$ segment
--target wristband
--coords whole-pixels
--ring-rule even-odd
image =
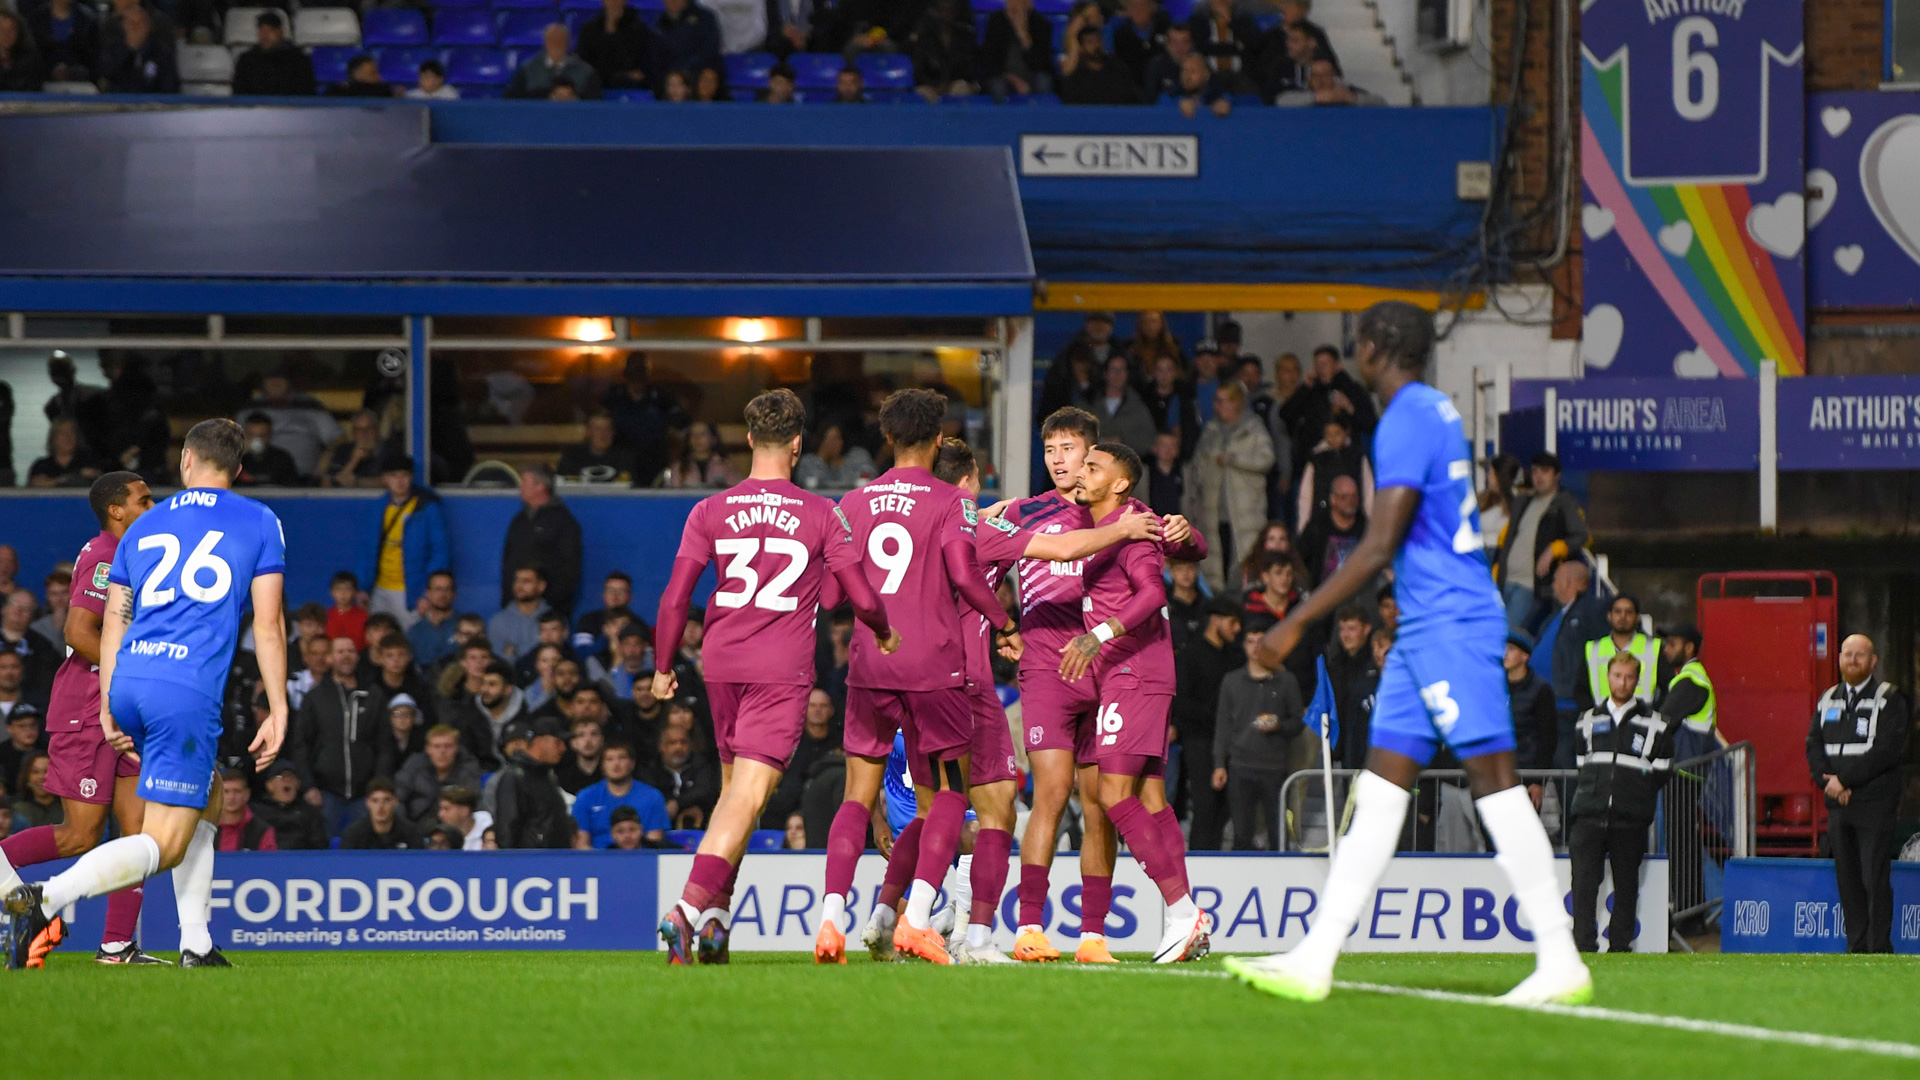
[[[1094,637],[1102,644],[1106,643],[1116,636],[1109,623],[1104,621],[1097,625],[1092,632]]]

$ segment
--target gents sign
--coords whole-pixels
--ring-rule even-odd
[[[1920,466],[1920,379],[1895,376],[1781,379],[1778,389],[1779,468],[1790,470],[1851,469],[1905,469]]]
[[[1198,177],[1198,137],[1190,135],[1022,135],[1019,156],[1022,176],[1101,177],[1159,177],[1188,178]]]

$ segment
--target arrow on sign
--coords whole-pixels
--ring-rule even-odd
[[[1045,166],[1051,157],[1067,157],[1066,152],[1050,150],[1047,145],[1041,144],[1035,148],[1033,155],[1040,165]]]

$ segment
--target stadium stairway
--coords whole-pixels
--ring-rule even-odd
[[[1398,51],[1398,43],[1386,33],[1378,12],[1378,0],[1316,0],[1310,17],[1325,29],[1340,62],[1345,80],[1349,85],[1377,94],[1389,104],[1398,106],[1420,104]]]

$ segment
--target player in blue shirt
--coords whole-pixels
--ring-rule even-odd
[[[276,516],[262,504],[229,491],[247,442],[243,430],[229,419],[198,423],[186,436],[180,464],[183,489],[149,511],[122,538],[109,578],[109,596],[101,636],[102,725],[107,741],[140,760],[139,795],[148,802],[142,832],[95,847],[71,868],[44,884],[19,885],[4,900],[9,924],[7,966],[37,966],[63,933],[55,914],[75,901],[116,891],[170,867],[179,907],[182,967],[230,967],[208,934],[217,812],[215,759],[222,726],[221,699],[246,606],[269,616],[254,621],[255,651],[270,710],[249,748],[259,769],[268,768],[280,749],[287,725],[285,626],[281,618],[285,556],[284,534]]]
[[[1393,855],[1416,778],[1443,743],[1462,760],[1476,803],[1536,944],[1537,970],[1505,997],[1514,1003],[1584,1003],[1591,998],[1591,979],[1575,948],[1549,841],[1515,769],[1514,740],[1502,665],[1506,626],[1481,543],[1472,465],[1459,414],[1445,394],[1421,381],[1433,343],[1432,316],[1411,304],[1390,300],[1364,311],[1357,328],[1356,362],[1361,375],[1387,404],[1374,437],[1376,496],[1368,529],[1340,570],[1264,635],[1260,663],[1276,671],[1310,626],[1329,616],[1391,563],[1401,622],[1378,687],[1366,770],[1354,780],[1352,822],[1330,865],[1315,923],[1293,951],[1254,960],[1228,959],[1227,969],[1256,988],[1297,1001],[1325,999],[1339,953]]]
[[[882,788],[882,800],[889,829],[895,841],[916,817],[924,818],[926,810],[918,804],[907,760],[904,733],[897,733],[885,769]],[[971,907],[971,865],[973,840],[978,830],[978,817],[970,807],[965,814],[958,859],[951,873],[952,887],[948,892],[950,901],[935,914],[934,925],[943,934],[951,934],[957,922],[958,913]],[[888,940],[868,942],[876,959],[896,957]],[[947,942],[950,954],[964,940]]]

